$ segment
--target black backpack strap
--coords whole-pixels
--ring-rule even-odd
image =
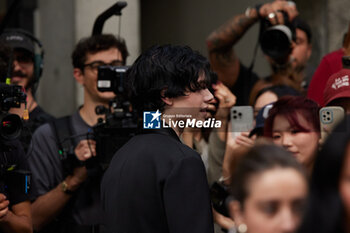
[[[67,144],[72,144],[73,147],[73,139],[69,138],[69,137],[73,136],[73,131],[71,127],[71,123],[70,122],[71,118],[70,116],[66,116],[61,118],[60,118],[50,122],[50,125],[53,131],[56,138],[56,142],[59,149],[59,153],[60,155],[64,155],[65,150],[67,150],[67,146],[70,146]]]
[[[62,162],[64,174],[64,177],[72,173],[72,172],[75,167],[80,165],[79,160],[75,157],[74,151],[75,145],[73,135],[74,137],[73,128],[71,122],[71,116],[64,116],[66,117],[59,118],[54,120],[49,123],[54,133],[56,140],[57,145],[59,150],[58,153]]]

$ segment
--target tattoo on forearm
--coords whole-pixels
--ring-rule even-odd
[[[220,50],[225,50],[231,48],[244,34],[247,30],[252,25],[256,22],[256,20],[245,16],[246,15],[240,15],[235,17],[234,18],[234,19],[222,26],[211,34],[208,39],[208,47],[209,47],[211,51]]]

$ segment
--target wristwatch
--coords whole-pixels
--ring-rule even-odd
[[[74,194],[74,191],[70,190],[69,189],[68,185],[66,181],[63,181],[61,184],[61,188],[64,193],[69,194],[69,195]]]

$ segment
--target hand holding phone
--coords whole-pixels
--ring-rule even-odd
[[[320,109],[320,113],[319,115],[320,119],[321,137],[320,143],[323,144],[323,143],[339,122],[343,120],[345,116],[345,112],[343,108],[338,106],[328,106]]]
[[[232,132],[250,132],[250,131],[253,127],[253,121],[254,123],[253,114],[253,110],[252,106],[236,106],[232,107],[230,112],[231,116],[231,122]]]

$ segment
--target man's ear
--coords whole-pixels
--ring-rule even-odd
[[[173,98],[165,97],[163,97],[161,98],[163,102],[167,105],[171,106],[173,103]]]
[[[228,204],[229,209],[229,213],[232,219],[234,219],[235,222],[237,226],[245,222],[244,221],[243,212],[241,204],[237,201],[230,201]]]
[[[173,103],[173,98],[165,97],[164,98],[165,94],[165,93],[167,89],[165,87],[161,92],[161,98],[163,102],[167,105],[171,106]]]
[[[82,70],[78,68],[74,68],[73,71],[73,75],[76,80],[79,84],[84,85],[84,76]]]

